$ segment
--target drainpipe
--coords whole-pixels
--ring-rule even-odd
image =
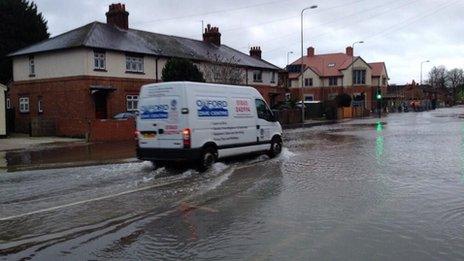
[[[158,82],[159,81],[158,74],[158,61],[159,57],[156,57],[155,62],[155,82]]]

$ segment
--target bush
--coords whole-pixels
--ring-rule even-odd
[[[175,81],[184,81],[201,82],[205,82],[202,72],[198,69],[196,65],[191,62],[190,60],[177,58],[171,58],[166,64],[162,71],[162,79],[164,82]]]
[[[335,99],[338,107],[349,107],[351,104],[351,96],[345,93],[340,93],[342,94],[337,95]]]

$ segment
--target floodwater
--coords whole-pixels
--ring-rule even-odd
[[[153,170],[148,162],[47,170],[22,171],[0,174],[0,260],[30,258],[41,260],[61,259],[72,260],[137,259],[287,260],[464,260],[464,120],[461,116],[464,108],[452,108],[428,112],[395,114],[381,119],[364,119],[315,128],[289,130],[285,132],[285,149],[281,156],[273,160],[263,156],[215,164],[211,170],[203,174],[187,169],[163,169]]]

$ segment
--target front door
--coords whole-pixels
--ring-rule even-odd
[[[107,119],[108,115],[107,114],[107,93],[105,92],[99,91],[95,93],[94,92],[95,111],[95,115],[96,119]]]

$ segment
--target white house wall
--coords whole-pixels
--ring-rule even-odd
[[[361,59],[357,59],[351,66],[341,72],[344,74],[343,81],[344,86],[351,86],[352,84],[352,70],[360,69],[362,70],[366,70],[366,80],[365,85],[370,86],[372,85],[372,71],[368,64],[366,63]]]
[[[38,54],[33,55],[35,67],[35,77],[29,77],[29,56],[14,57],[13,62],[13,73],[14,81],[19,81],[54,78],[80,75],[84,75],[86,71],[86,67],[85,67],[87,56],[87,49],[72,49],[70,50],[60,51]]]

